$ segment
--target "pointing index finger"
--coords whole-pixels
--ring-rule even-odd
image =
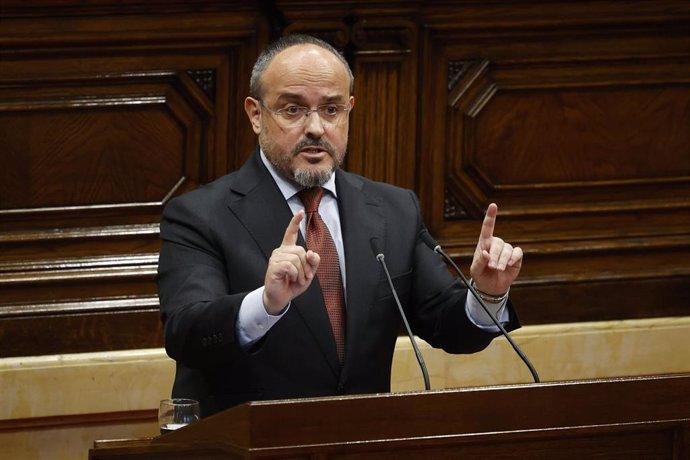
[[[290,221],[287,227],[283,238],[282,245],[291,246],[296,245],[300,229],[299,225],[302,220],[304,216],[304,211],[300,210],[294,215]]]
[[[487,209],[487,211],[483,221],[479,239],[479,242],[482,248],[485,249],[493,236],[494,229],[496,221],[497,211],[497,206],[495,203],[491,203]]]

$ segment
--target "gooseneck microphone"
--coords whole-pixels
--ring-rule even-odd
[[[412,346],[423,375],[425,387],[426,390],[430,390],[430,383],[427,369],[422,355],[418,347],[415,339],[410,327],[402,306],[400,302],[385,261],[385,257],[379,245],[378,238],[372,237],[370,240],[372,250],[376,258],[382,266],[384,271],[392,293],[398,308]]]
[[[512,339],[509,334],[496,318],[491,312],[475,290],[468,281],[462,272],[450,257],[433,238],[425,228],[419,234],[419,238],[430,248],[435,252],[442,256],[445,261],[453,267],[467,288],[479,303],[487,315],[491,318],[492,322],[496,325],[518,355],[528,368],[531,373],[535,383],[541,382],[537,372],[529,360],[516,343]]]

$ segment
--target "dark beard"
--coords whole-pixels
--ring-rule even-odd
[[[294,176],[293,180],[298,184],[304,187],[315,187],[324,185],[330,178],[335,168],[335,167],[328,170],[320,170],[315,171],[299,169],[294,169]]]
[[[279,171],[288,178],[292,175],[292,180],[303,187],[314,187],[324,185],[329,179],[335,170],[342,162],[343,155],[339,156],[335,154],[335,150],[331,144],[324,140],[318,139],[304,138],[292,151],[290,156],[282,157],[275,159],[267,155],[268,159],[276,168]],[[298,168],[291,171],[291,161],[304,147],[317,147],[325,150],[333,160],[334,166],[328,169],[320,169],[315,170]]]

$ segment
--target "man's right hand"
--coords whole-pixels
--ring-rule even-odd
[[[265,276],[263,302],[268,314],[277,315],[296,297],[303,293],[310,285],[316,273],[320,260],[319,255],[311,250],[305,251],[305,249],[297,244],[300,223],[305,215],[304,211],[299,211],[292,218],[285,232],[281,246],[273,251],[268,263],[268,267]]]

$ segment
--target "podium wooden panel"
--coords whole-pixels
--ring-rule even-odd
[[[122,458],[153,459],[338,459],[361,458],[369,459],[444,458],[541,459],[690,459],[690,374],[518,385],[411,393],[255,402],[240,405],[172,433],[152,439],[96,441],[89,458],[95,460]]]

